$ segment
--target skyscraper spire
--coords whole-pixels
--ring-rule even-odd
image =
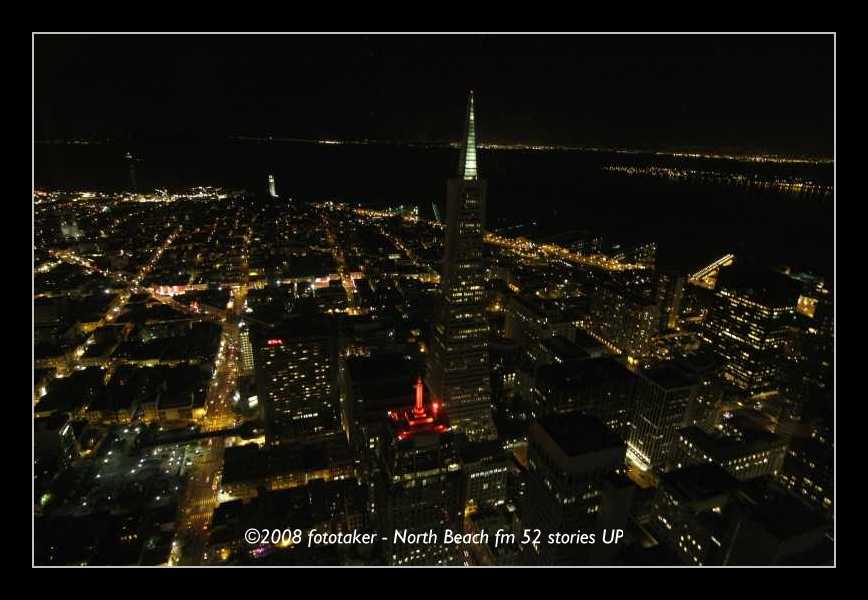
[[[468,107],[465,128],[465,134],[463,142],[459,167],[459,175],[465,180],[478,180],[476,136],[475,98],[472,89],[469,94]]]
[[[486,275],[481,256],[484,241],[487,182],[479,178],[476,143],[477,129],[475,96],[471,90],[469,97],[465,132],[457,175],[447,180],[446,232],[441,277],[442,298],[432,332],[427,376],[431,400],[431,410],[435,415],[440,407],[449,415],[451,427],[471,441],[494,440],[498,436],[491,409],[491,377],[488,339],[489,327],[485,314]]]

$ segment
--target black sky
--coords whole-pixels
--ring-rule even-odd
[[[440,141],[458,138],[467,89],[477,90],[482,141],[563,143],[646,148],[697,148],[780,152],[831,156],[833,147],[833,39],[830,35],[716,36],[403,36],[228,36],[35,36],[35,119],[37,139],[100,137],[142,140],[157,138],[221,138],[234,135],[395,139],[411,141]]]

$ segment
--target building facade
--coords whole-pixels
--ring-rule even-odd
[[[433,329],[428,379],[428,385],[435,399],[448,413],[454,429],[463,433],[472,441],[491,439],[497,436],[492,416],[488,341],[489,329],[485,314],[485,275],[481,254],[483,242],[486,193],[486,181],[480,180],[477,165],[475,101],[471,92],[468,106],[465,140],[461,155],[458,177],[448,180],[447,226],[442,278],[442,303],[439,317]]]
[[[388,411],[389,438],[382,452],[382,467],[379,473],[379,497],[376,503],[384,508],[381,513],[381,530],[386,537],[386,560],[391,566],[426,565],[456,565],[461,563],[456,546],[441,543],[411,542],[395,539],[396,532],[407,532],[411,534],[435,533],[438,542],[442,542],[445,531],[459,532],[463,530],[464,502],[464,484],[456,438],[449,430],[448,421],[433,402],[426,406],[424,401],[423,383],[418,381],[416,391],[416,401],[411,408]]]
[[[752,272],[731,267],[722,273],[706,320],[700,335],[715,351],[722,361],[722,378],[749,396],[778,391],[781,386],[783,355],[793,324],[798,291],[789,294],[787,277],[773,272]]]
[[[633,416],[630,423],[627,440],[627,456],[631,463],[644,470],[665,471],[669,469],[676,458],[678,431],[684,424],[688,407],[693,401],[700,386],[697,381],[673,366],[668,365],[655,369],[642,372],[636,383]]]
[[[253,338],[256,379],[265,413],[267,442],[273,444],[329,436],[341,430],[339,415],[339,394],[335,341],[326,324],[315,321],[302,322],[298,319],[291,325],[284,325],[263,331],[256,331]]]
[[[528,458],[526,528],[542,532],[538,539],[528,539],[523,549],[528,564],[553,565],[610,564],[618,547],[602,543],[600,537],[604,528],[622,528],[626,523],[634,487],[623,476],[625,452],[624,443],[597,418],[579,413],[565,415],[549,415],[531,425],[528,434]],[[595,536],[595,543],[589,544],[576,540],[572,543],[553,543],[549,535],[577,532]]]

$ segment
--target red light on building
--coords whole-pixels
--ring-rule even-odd
[[[283,340],[281,339],[271,339],[267,340],[267,345],[270,346],[274,346],[283,345]]]
[[[415,387],[416,390],[415,403],[413,410],[414,415],[418,417],[424,416],[426,411],[425,410],[423,402],[423,396],[424,392],[421,378],[420,376],[417,380]]]
[[[448,424],[444,419],[444,415],[437,415],[440,408],[439,403],[432,403],[430,409],[425,406],[424,393],[424,384],[419,376],[415,385],[415,396],[413,405],[403,410],[393,410],[387,411],[391,420],[396,427],[396,438],[401,441],[413,438],[416,434],[425,433],[442,433],[449,430]]]

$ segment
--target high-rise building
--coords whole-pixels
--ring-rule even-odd
[[[711,432],[717,429],[723,411],[725,391],[719,377],[721,365],[720,361],[712,351],[706,349],[698,352],[687,354],[677,357],[669,363],[679,369],[695,380],[699,386],[693,400],[688,406],[685,421],[685,426],[695,426],[707,432]]]
[[[638,376],[622,363],[611,357],[603,357],[562,364],[543,365],[536,373],[534,389],[534,407],[538,414],[562,414],[572,412],[583,412],[597,417],[621,437],[626,437],[632,416],[636,384]]]
[[[659,306],[652,300],[643,295],[613,281],[606,280],[595,289],[587,323],[589,331],[617,352],[622,353],[633,359],[637,359],[649,356],[654,350],[654,339],[659,321]]]
[[[278,196],[276,189],[276,180],[274,175],[270,174],[268,177],[268,189],[269,195],[273,198],[277,198]]]
[[[474,441],[497,437],[492,416],[488,345],[489,330],[485,314],[485,278],[481,255],[483,239],[486,192],[486,182],[479,178],[477,162],[475,100],[471,91],[468,104],[465,135],[457,177],[448,181],[446,238],[442,277],[442,301],[440,316],[433,329],[428,384],[436,400],[448,411],[453,427]]]
[[[677,451],[678,431],[684,424],[688,407],[694,399],[700,387],[699,381],[672,365],[666,365],[652,370],[642,371],[636,385],[634,407],[627,438],[627,458],[642,470],[667,471],[676,459]]]
[[[652,515],[649,530],[654,537],[673,551],[683,564],[698,566],[705,565],[791,565],[821,564],[828,560],[830,523],[812,511],[799,500],[790,497],[773,487],[745,485],[716,464],[705,463],[691,466],[663,475],[660,479],[651,509]]]
[[[500,442],[496,440],[467,444],[461,448],[462,469],[465,475],[465,499],[467,506],[473,510],[501,505],[507,501],[507,483],[510,464],[510,459]]]
[[[650,526],[657,539],[674,551],[682,563],[687,565],[726,564],[726,555],[735,532],[731,507],[735,503],[739,482],[717,464],[705,463],[687,467],[661,476],[652,504],[652,518]]]
[[[454,435],[449,431],[449,424],[437,402],[426,403],[424,399],[424,386],[420,379],[417,383],[415,401],[412,407],[388,412],[389,438],[383,449],[378,504],[383,507],[381,529],[387,538],[387,562],[392,565],[437,565],[460,564],[456,546],[440,543],[412,542],[393,539],[396,531],[418,534],[433,532],[441,543],[446,529],[456,532],[462,531],[465,505],[463,494],[464,486],[460,460]]]
[[[787,450],[787,441],[782,437],[762,430],[745,430],[740,438],[723,435],[712,435],[696,427],[688,427],[679,431],[679,462],[686,464],[712,463],[721,467],[738,480],[747,480],[760,477],[775,476],[780,472]]]
[[[250,328],[246,322],[242,321],[238,323],[240,359],[240,375],[247,376],[253,375],[254,371],[254,356],[253,349],[250,337]]]
[[[658,331],[663,332],[679,329],[680,324],[679,320],[682,300],[687,279],[683,274],[669,270],[658,269],[656,273],[655,290],[655,295],[659,311]]]
[[[313,320],[296,319],[291,322],[261,331],[254,330],[253,340],[255,371],[259,396],[265,411],[267,440],[273,444],[315,437],[325,437],[340,430],[339,407],[339,393],[335,341],[328,328],[328,324]]]
[[[779,390],[781,386],[784,347],[791,334],[799,290],[787,276],[771,271],[755,271],[748,268],[730,267],[721,273],[711,308],[700,335],[714,350],[722,360],[722,375],[724,380],[750,396]]]
[[[532,538],[523,548],[529,564],[570,565],[610,563],[617,548],[602,543],[600,536],[603,528],[623,528],[627,521],[634,488],[624,476],[625,445],[599,418],[579,413],[549,415],[532,424],[528,432],[528,467],[526,528],[541,531],[540,539]],[[593,544],[576,539],[571,543],[553,543],[549,536],[578,533],[596,536]]]
[[[830,428],[819,426],[813,428],[810,437],[792,437],[783,466],[777,478],[778,484],[803,501],[828,514],[832,514],[834,507],[834,495],[835,455],[834,442]]]

